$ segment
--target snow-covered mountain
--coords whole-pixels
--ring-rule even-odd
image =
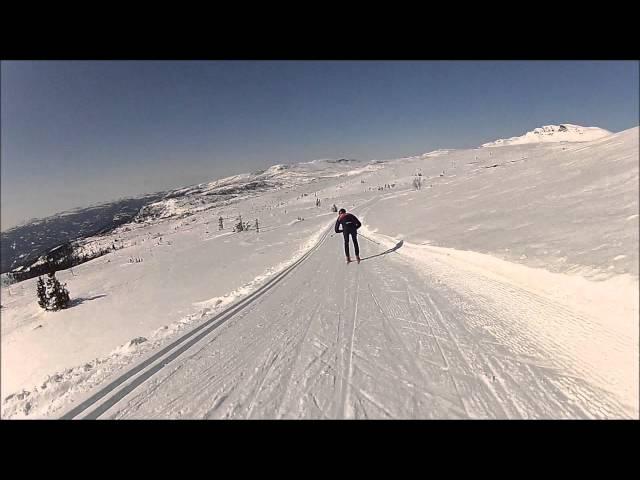
[[[105,418],[626,418],[638,416],[638,133],[638,127],[592,141],[560,146],[547,140],[492,149],[439,150],[415,157],[373,162],[332,158],[270,168],[171,191],[140,211],[136,220],[82,241],[80,247],[89,252],[115,246],[109,253],[56,275],[70,290],[73,306],[57,312],[43,311],[36,302],[36,278],[2,287],[2,418],[55,418],[149,359],[161,356],[122,384],[126,391],[106,394]],[[329,235],[335,219],[332,204],[354,212],[362,221],[360,248],[362,264],[345,265],[342,236]],[[192,333],[204,336],[190,348],[180,341]],[[239,233],[233,229],[240,215],[252,227]],[[417,189],[413,181],[421,173],[422,187]],[[200,329],[221,326],[204,335]],[[567,132],[552,130],[544,138]]]
[[[0,233],[0,271],[4,273],[20,267],[25,268],[32,264],[42,255],[51,249],[63,243],[108,231],[133,219],[144,205],[158,200],[164,197],[165,193],[161,192],[133,198],[126,198],[102,204],[63,212],[44,218],[29,221]]]
[[[310,162],[274,165],[264,170],[232,176],[170,192],[163,199],[145,206],[133,221],[138,222],[151,222],[158,219],[179,218],[212,209],[226,206],[273,191],[281,191],[316,183],[326,179],[350,176],[367,171],[374,171],[383,166],[378,163],[349,159],[323,159]]]
[[[495,147],[507,145],[517,145],[535,143],[558,142],[586,142],[599,139],[612,134],[612,132],[596,127],[586,127],[570,124],[562,124],[558,125],[552,125],[536,128],[532,131],[528,132],[523,135],[506,139],[499,139],[482,145],[482,147]]]

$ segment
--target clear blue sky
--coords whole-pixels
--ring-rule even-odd
[[[518,135],[545,124],[570,123],[619,131],[639,125],[639,62],[513,61],[322,62],[104,61],[1,62],[1,143],[2,230],[26,220],[87,204],[192,184],[276,164],[346,156],[363,159],[383,159],[423,153],[434,149],[474,147],[486,141]]]

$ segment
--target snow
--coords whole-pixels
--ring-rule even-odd
[[[494,147],[508,145],[514,145],[545,142],[586,142],[596,140],[611,135],[611,132],[597,127],[583,127],[578,125],[568,124],[562,124],[560,125],[550,125],[537,128],[520,136],[507,139],[499,139],[493,142],[483,144],[482,147]]]
[[[137,386],[129,393],[113,390],[100,416],[108,418],[638,418],[638,127],[602,137],[594,130],[568,125],[566,133],[547,126],[531,134],[540,138],[597,137],[589,141],[502,142],[499,149],[446,150],[378,163],[326,160],[279,166],[181,189],[183,194],[164,199],[151,209],[157,214],[83,242],[82,249],[89,251],[117,245],[120,249],[57,275],[68,287],[75,305],[59,312],[42,312],[35,300],[35,279],[2,287],[2,418],[55,418],[164,349],[276,279],[275,287],[217,326],[178,356],[162,355],[157,371],[149,367],[124,383]],[[362,264],[344,265],[341,236],[325,236],[335,217],[329,210],[333,203],[357,214],[363,223],[360,239]],[[246,221],[260,220],[260,231],[230,232],[239,214]],[[423,174],[423,189],[414,191],[411,183],[418,170]],[[218,217],[223,216],[225,229],[218,232]],[[379,186],[394,183],[395,188],[378,190]]]
[[[638,377],[638,323],[632,320],[638,318],[638,281],[629,275],[620,275],[601,282],[593,282],[577,276],[569,276],[513,263],[475,252],[428,246],[422,246],[404,242],[402,253],[415,260],[417,269],[437,277],[448,286],[470,296],[487,298],[496,312],[495,318],[518,322],[518,334],[526,338],[527,345],[536,345],[537,352],[545,352],[546,358],[561,359],[564,370],[585,378],[589,378],[604,390],[612,390],[630,412],[637,411],[638,383],[628,380]],[[394,240],[386,240],[387,247],[396,244]],[[516,342],[516,334],[507,339]],[[567,314],[562,309],[569,309],[573,314]],[[537,311],[535,315],[528,314],[533,310]]]

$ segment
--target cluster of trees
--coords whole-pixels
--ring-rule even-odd
[[[252,226],[250,222],[244,222],[242,219],[241,215],[237,218],[237,222],[234,227],[233,232],[239,232],[251,230]],[[258,234],[259,232],[259,224],[258,219],[255,219],[253,226]]]

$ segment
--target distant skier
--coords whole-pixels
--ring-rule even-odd
[[[335,232],[338,233],[342,232],[344,237],[344,246],[346,258],[346,262],[349,263],[352,261],[350,257],[349,248],[349,236],[350,234],[354,245],[356,259],[359,264],[361,260],[359,256],[359,247],[357,239],[357,231],[361,226],[361,222],[353,214],[347,213],[345,209],[343,208],[339,210],[339,215],[335,225]],[[338,229],[342,224],[342,230]]]

